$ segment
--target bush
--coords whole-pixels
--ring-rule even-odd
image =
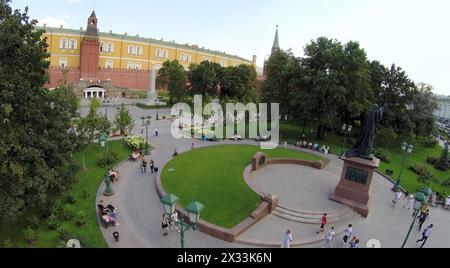
[[[427,147],[434,148],[438,145],[438,142],[434,137],[430,136],[426,138],[425,137],[424,143]]]
[[[142,150],[144,147],[146,143],[146,141],[143,137],[139,136],[133,136],[125,139],[125,142],[130,149],[135,150]]]
[[[446,180],[441,183],[441,186],[446,187],[450,187],[450,178]]]
[[[69,204],[74,204],[76,201],[76,196],[72,193],[66,193],[63,198],[66,203]]]
[[[72,206],[68,205],[66,205],[65,207],[64,205],[63,213],[63,217],[65,221],[70,221],[74,218],[74,214],[75,214],[73,209]]]
[[[436,165],[437,161],[438,163],[438,158],[436,157],[431,157],[433,156],[427,158],[427,163],[431,164],[432,165]]]
[[[87,189],[83,189],[82,196],[83,199],[86,199],[90,197],[90,195]]]
[[[4,240],[3,244],[3,248],[14,248],[14,245],[10,238],[6,238],[8,239]]]
[[[387,151],[383,149],[376,149],[374,153],[375,157],[376,157],[382,161],[386,163],[390,163],[390,160],[389,160]]]
[[[32,226],[28,226],[27,228],[23,230],[23,234],[25,239],[29,244],[33,243],[36,239],[36,235],[35,231],[30,227]]]
[[[80,211],[80,213],[79,211],[75,217],[75,222],[76,226],[80,227],[84,225],[85,223],[86,225],[87,218],[85,214],[85,213]]]
[[[62,214],[62,204],[61,200],[55,200],[57,201],[52,200],[54,201],[48,201],[44,209],[43,217],[45,218],[49,218],[52,215],[58,215],[58,216]]]
[[[60,239],[65,241],[69,239],[70,237],[70,235],[66,228],[62,226],[61,226],[57,228],[57,233],[58,231],[59,237]]]
[[[35,230],[39,228],[39,222],[40,222],[38,217],[36,215],[32,215],[27,218],[28,222],[29,223],[31,228]]]
[[[419,165],[416,164],[416,165],[411,166],[410,169],[419,175],[418,180],[423,183],[429,182],[429,181],[433,179],[434,176],[432,172],[427,167]]]
[[[56,214],[53,214],[49,216],[47,220],[48,225],[50,230],[56,230],[59,225],[58,218],[54,215]]]
[[[118,153],[115,151],[111,150],[107,153],[106,157],[106,161],[108,166],[116,162],[119,158]],[[97,163],[99,167],[104,168],[105,164],[105,160],[103,156],[97,159]]]

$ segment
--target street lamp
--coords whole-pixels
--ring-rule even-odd
[[[103,103],[105,107],[105,116],[108,120],[108,107],[111,102],[110,100],[104,100]]]
[[[411,154],[414,148],[414,146],[406,143],[405,141],[402,145],[402,149],[404,152],[401,169],[395,185],[393,189],[394,191],[398,191],[400,187],[401,183],[401,179],[405,163],[407,155]]]
[[[189,223],[186,223],[183,216],[181,215],[178,222],[180,232],[180,236],[181,248],[184,248],[185,243],[184,239],[184,235],[185,231],[189,230],[193,230],[193,231],[197,230],[197,223],[199,222],[201,213],[204,208],[204,205],[194,200],[184,209],[188,212]],[[169,194],[164,197],[161,200],[164,206],[165,213],[169,215],[170,224],[172,220],[172,216],[175,212],[175,207],[176,203],[179,199],[176,195]]]
[[[142,127],[146,126],[146,142],[144,150],[144,154],[147,155],[151,154],[150,153],[149,148],[149,142],[148,127],[150,126],[152,117],[150,116],[144,117],[146,116],[143,116],[141,117],[142,121]]]
[[[114,192],[111,186],[110,178],[108,173],[107,154],[107,140],[108,136],[106,133],[102,133],[99,139],[100,144],[104,151],[104,156],[105,176],[105,181],[106,187],[104,192],[104,196],[110,196],[114,195]]]
[[[401,248],[404,248],[407,241],[411,232],[418,215],[421,207],[424,202],[425,204],[425,196],[421,191],[414,196],[415,203],[414,201],[414,207],[413,220],[411,224],[410,228],[404,241]]]
[[[350,125],[343,124],[342,129],[344,132],[344,140],[342,154],[343,155],[345,154],[345,150],[347,139],[347,133],[350,133],[351,132],[353,127]]]

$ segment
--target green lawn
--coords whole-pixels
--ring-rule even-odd
[[[436,169],[425,161],[430,156],[439,157],[442,152],[442,148],[438,145],[434,148],[430,148],[418,141],[413,143],[415,147],[413,152],[407,159],[402,177],[403,177],[401,185],[408,191],[415,192],[426,186],[417,180],[418,175],[409,169],[409,168],[413,163],[429,167],[434,174],[436,180],[430,182],[429,187],[438,192],[446,195],[450,195],[450,187],[442,187],[441,183],[447,179],[450,179],[450,171],[444,172]],[[394,171],[393,179],[396,180],[400,172],[402,159],[403,159],[403,152],[401,149],[402,140],[394,140],[388,143],[389,152],[388,153],[390,163],[382,163],[379,169],[384,175],[387,168]],[[324,140],[320,141],[315,138],[315,133],[311,133],[311,128],[307,128],[306,131],[308,137],[308,141],[316,142],[319,144],[324,144],[330,147],[333,154],[341,154],[343,145],[343,137],[337,135],[333,133],[328,133]],[[281,140],[293,143],[300,141],[301,139],[302,127],[291,122],[283,122],[280,124],[281,132]],[[346,148],[347,149],[353,145],[348,142]],[[358,129],[352,132],[357,133]],[[383,146],[385,150],[387,146]]]
[[[248,145],[225,145],[197,149],[181,155],[169,162],[165,167],[162,173],[162,184],[166,192],[177,195],[180,199],[180,205],[185,207],[194,199],[204,204],[205,208],[201,216],[204,220],[222,227],[231,228],[243,221],[256,209],[260,202],[260,197],[248,187],[243,178],[243,172],[246,166],[250,165],[252,156],[256,153],[260,151],[260,147]],[[273,158],[282,157],[311,160],[322,160],[323,158],[310,154],[297,151],[281,149],[263,151]]]
[[[68,222],[60,219],[60,225],[66,228],[74,237],[79,239],[89,247],[98,248],[106,248],[107,245],[101,233],[97,222],[95,200],[98,189],[103,179],[104,169],[97,166],[97,159],[103,156],[102,150],[98,144],[92,144],[85,149],[85,154],[86,172],[80,171],[76,176],[77,179],[70,192],[76,196],[76,203],[70,206],[77,212],[81,211],[85,213],[87,217],[86,225],[80,227],[76,227],[73,220]],[[12,223],[8,223],[2,226],[0,230],[0,243],[3,247],[3,242],[7,239],[11,240],[16,248],[30,247],[26,242],[21,231],[28,226],[27,217],[25,216]],[[36,248],[54,248],[61,245],[61,241],[58,236],[58,232],[49,230],[46,220],[40,217],[41,213],[35,213],[39,215],[40,225],[36,233],[36,243],[30,246]],[[117,152],[119,156],[119,160],[114,165],[125,159],[129,156],[130,150],[120,141],[113,141],[108,143],[109,148]],[[82,167],[82,153],[77,153],[74,157]],[[89,195],[84,197],[85,190]]]

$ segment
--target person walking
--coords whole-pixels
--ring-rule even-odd
[[[155,136],[158,137],[159,135],[159,129],[156,129],[155,132]]]
[[[154,170],[155,166],[154,165],[154,161],[152,160],[150,160],[150,166],[151,174],[154,174]]]
[[[115,242],[119,242],[119,231],[118,233],[117,231],[113,233],[113,237],[115,241]]]
[[[326,241],[325,244],[324,248],[333,248],[333,238],[335,234],[335,233],[334,229],[335,231],[334,225],[327,233],[325,236]]]
[[[344,234],[343,240],[342,243],[343,246],[347,245],[349,237],[350,238],[352,234],[353,229],[352,231],[352,224],[349,224],[347,228],[345,229]]]
[[[430,236],[433,228],[434,227],[432,223],[431,225],[430,225],[426,228],[422,234],[422,238],[421,239],[416,241],[416,243],[423,242],[420,248],[423,248],[425,244]]]
[[[163,236],[168,236],[169,228],[169,226],[167,218],[165,214],[163,214],[162,217],[161,222],[162,220],[162,226],[161,226],[163,230]]]
[[[355,240],[350,243],[350,248],[359,248],[359,241],[360,243],[359,239],[356,239],[356,237],[354,238]]]
[[[403,207],[405,208],[409,208],[407,209],[410,210],[413,208],[414,202],[414,195],[412,194],[411,193],[408,197],[406,202]]]
[[[426,212],[422,212],[420,216],[419,217],[419,231],[421,231],[422,227],[425,222],[429,217],[429,208]]]
[[[393,206],[396,207],[397,203],[401,200],[402,194],[401,190],[397,190],[395,194],[394,200],[391,202],[393,202]]]
[[[293,238],[290,230],[287,230],[284,237],[283,241],[282,248],[290,248],[291,243],[293,242]]]
[[[147,169],[148,162],[147,161],[145,157],[142,159],[141,167],[142,169],[142,173],[146,173]]]
[[[318,234],[324,232],[325,227],[327,223],[327,214],[325,213],[322,218],[320,230],[316,233]]]

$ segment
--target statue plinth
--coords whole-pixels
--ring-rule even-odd
[[[371,197],[370,196],[370,190],[374,171],[380,166],[380,160],[376,158],[372,160],[355,157],[347,157],[343,156],[342,159],[344,162],[343,173],[342,171],[341,179],[334,193],[330,198],[332,200],[346,205],[354,209],[357,213],[366,218],[369,214]]]

